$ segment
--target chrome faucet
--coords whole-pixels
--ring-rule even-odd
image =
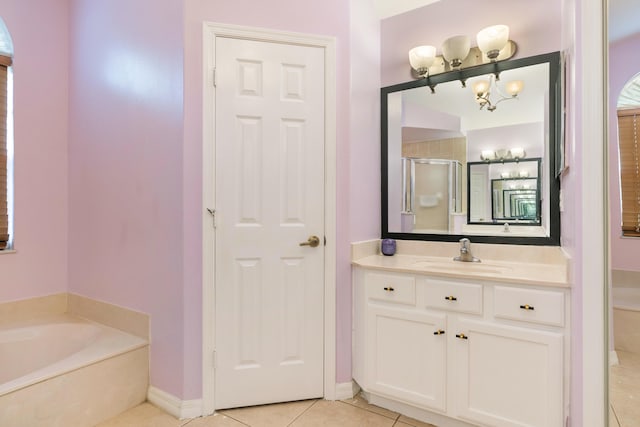
[[[470,262],[481,262],[481,260],[477,258],[472,255],[470,247],[471,243],[468,238],[463,238],[459,241],[460,245],[460,256],[454,257],[453,261]]]

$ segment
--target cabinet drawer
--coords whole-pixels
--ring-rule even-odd
[[[496,286],[494,290],[494,317],[499,318],[518,320],[556,326],[564,326],[565,310],[564,296],[563,292],[542,290],[516,288]]]
[[[415,278],[411,276],[377,273],[370,273],[366,275],[367,291],[367,296],[371,299],[403,304],[414,305],[416,300],[415,293]]]
[[[427,278],[425,288],[425,298],[426,306],[429,307],[473,314],[482,314],[482,285],[442,281]]]

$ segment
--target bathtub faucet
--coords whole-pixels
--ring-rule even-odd
[[[460,255],[454,258],[454,261],[467,262],[481,262],[480,260],[472,255],[470,245],[471,247],[471,241],[467,238],[463,238],[459,241],[460,245]]]

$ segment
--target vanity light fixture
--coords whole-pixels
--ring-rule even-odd
[[[491,161],[495,160],[502,161],[511,159],[515,159],[517,163],[517,161],[525,158],[526,154],[525,150],[519,146],[515,148],[508,149],[486,150],[482,150],[480,155],[480,159],[484,161]]]
[[[429,73],[429,67],[434,63],[436,55],[436,49],[434,46],[424,45],[413,48],[409,52],[409,59],[411,66],[417,73],[421,77],[428,77]]]
[[[491,62],[493,63],[511,58],[516,52],[517,44],[509,39],[509,27],[505,25],[495,25],[483,29],[476,36],[477,46],[472,47],[470,37],[466,35],[458,35],[447,38],[442,45],[442,56],[436,56],[436,47],[429,45],[424,45],[415,47],[409,51],[409,59],[411,66],[420,78],[424,78],[449,71],[454,71]],[[460,80],[465,87],[464,80]]]
[[[492,112],[496,110],[498,104],[503,101],[517,98],[524,86],[523,80],[517,80],[508,82],[505,87],[507,94],[503,94],[498,87],[496,81],[497,80],[496,76],[492,74],[488,80],[478,80],[472,85],[472,89],[475,95],[475,99],[482,109],[486,106],[488,111]],[[492,90],[500,97],[497,101],[491,101],[490,97]]]

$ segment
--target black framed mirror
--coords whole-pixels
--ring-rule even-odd
[[[557,52],[531,57],[487,64],[444,73],[381,89],[381,107],[382,237],[411,240],[456,241],[465,236],[482,243],[560,245],[559,179],[556,162],[561,152],[561,54]],[[473,89],[480,80],[487,82],[494,109],[480,108]],[[523,88],[517,96],[511,96],[507,85],[513,81],[523,82]]]

